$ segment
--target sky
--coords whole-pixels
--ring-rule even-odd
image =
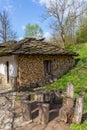
[[[24,36],[24,31],[25,25],[29,23],[34,24],[38,24],[42,29],[44,33],[44,37],[49,38],[50,36],[50,29],[48,24],[48,20],[44,20],[43,17],[45,13],[45,9],[44,5],[48,5],[47,6],[49,5],[49,0],[0,0],[0,12],[3,12],[1,11],[6,10],[9,15],[9,19],[12,26],[12,29],[16,31],[17,33],[17,39],[19,40],[23,38]]]

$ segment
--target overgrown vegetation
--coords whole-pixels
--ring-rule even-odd
[[[29,37],[38,38],[38,39],[43,37],[43,30],[41,28],[38,24],[32,24],[28,23],[25,27],[25,37]]]
[[[81,21],[83,22],[80,22],[81,24],[78,29],[77,33],[76,34],[77,39],[77,43],[80,42],[78,43],[87,42],[87,16],[85,19],[84,17]]]
[[[79,92],[81,91],[85,91],[85,98],[84,109],[84,113],[87,113],[87,43],[81,43],[83,44],[78,44],[70,46],[67,47],[67,49],[74,51],[75,51],[80,55],[77,57],[75,57],[76,61],[76,63],[72,70],[71,70],[66,74],[54,83],[50,85],[45,86],[46,89],[56,90],[57,89],[66,89],[66,87],[68,82],[72,82],[74,84],[75,88],[75,97],[77,97]],[[71,126],[73,130],[86,130],[87,126],[87,121],[84,122],[80,125],[76,125],[72,124]]]
[[[69,0],[48,0],[48,3],[50,4],[46,4],[46,6],[47,18],[50,18],[50,24],[49,24],[51,29],[52,29],[54,36],[53,36],[54,41],[55,43],[55,39],[54,35],[55,36],[56,36],[57,43],[57,45],[59,40],[61,41],[62,47],[65,47],[67,43],[68,44],[72,44],[72,40],[74,42],[76,38],[76,32],[79,28],[78,27],[80,23],[80,19],[84,16],[86,15],[87,7],[87,1],[85,0],[71,0],[73,1]]]

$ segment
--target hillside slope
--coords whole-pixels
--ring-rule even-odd
[[[49,89],[55,90],[56,89],[65,89],[67,85],[68,82],[72,82],[74,84],[75,88],[75,97],[77,96],[80,91],[85,91],[85,98],[84,109],[84,113],[87,113],[87,43],[82,43],[84,44],[78,44],[67,47],[69,48],[66,49],[71,50],[76,52],[80,55],[77,57],[75,57],[76,61],[76,63],[74,67],[69,72],[63,76],[58,80],[54,83],[50,85],[47,85],[46,88]],[[73,130],[86,130],[87,128],[87,121],[85,121],[85,122],[78,126],[79,125],[72,125]]]

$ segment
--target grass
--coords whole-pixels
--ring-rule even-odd
[[[54,83],[50,85],[45,86],[46,89],[56,90],[57,89],[66,89],[67,84],[68,82],[72,82],[74,84],[75,88],[75,96],[77,96],[80,91],[85,91],[85,96],[84,109],[84,113],[87,113],[87,43],[81,43],[83,44],[78,44],[70,46],[67,47],[68,50],[74,51],[78,53],[80,55],[77,57],[75,57],[76,61],[79,61],[77,62],[76,63],[72,70],[71,69],[68,73],[61,77],[62,78],[58,80]],[[72,124],[71,127],[73,130],[86,130],[87,128],[87,121],[84,122],[80,125],[78,125]]]

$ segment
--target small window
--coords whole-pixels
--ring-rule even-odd
[[[52,61],[50,60],[45,60],[44,63],[44,70],[45,74],[46,74],[50,75],[51,73],[51,67]]]

